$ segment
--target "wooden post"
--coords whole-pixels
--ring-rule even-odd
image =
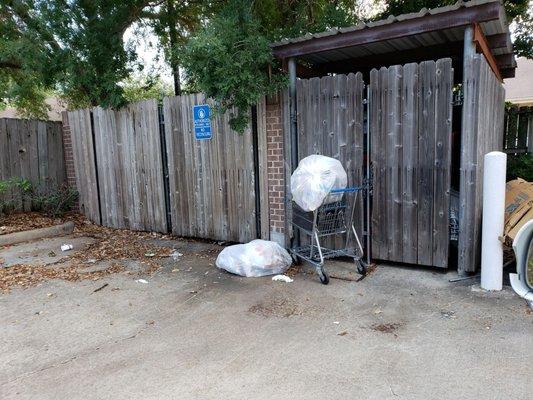
[[[464,34],[463,65],[463,96],[464,96],[462,116],[460,168],[460,190],[459,223],[458,258],[458,274],[464,277],[471,268],[467,265],[470,260],[465,256],[469,252],[467,247],[471,246],[476,242],[469,235],[468,224],[474,223],[470,218],[466,219],[471,214],[467,212],[468,202],[474,201],[474,196],[470,193],[472,184],[469,174],[472,168],[471,164],[473,160],[471,159],[474,152],[473,146],[475,145],[474,128],[472,125],[472,109],[468,103],[472,101],[472,96],[474,96],[469,87],[467,81],[471,76],[473,65],[473,58],[475,54],[475,45],[473,41],[474,31],[473,26],[466,26]]]
[[[291,173],[295,170],[298,164],[297,122],[296,107],[296,59],[291,57],[288,61],[289,83],[289,96],[290,118],[290,140],[291,168]]]
[[[530,108],[531,111],[527,119],[527,152],[529,153],[533,153],[533,108]]]

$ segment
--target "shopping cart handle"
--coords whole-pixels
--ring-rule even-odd
[[[363,189],[362,187],[347,187],[349,188],[339,189],[333,189],[329,192],[332,194],[339,193],[351,193],[356,192]]]

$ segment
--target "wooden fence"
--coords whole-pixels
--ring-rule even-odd
[[[374,186],[372,206],[372,254],[376,259],[446,268],[448,264],[450,172],[451,162],[451,127],[453,71],[450,58],[436,61],[429,61],[372,70],[370,74],[370,112],[371,152]]]
[[[201,93],[183,96],[165,98],[163,109],[168,160],[170,203],[172,230],[177,235],[246,242],[256,237],[254,169],[252,134],[250,129],[241,134],[231,131],[229,124],[229,113],[214,116],[211,122],[212,130],[217,133],[209,140],[195,140],[191,110],[194,105],[209,103]]]
[[[63,150],[62,130],[60,122],[20,119],[0,118],[0,181],[15,177],[28,179],[37,192],[48,192],[56,189],[66,183],[66,174]],[[20,193],[14,192],[7,194],[16,201],[15,207],[26,211],[30,209],[31,205],[29,201],[23,203]]]
[[[504,136],[504,150],[507,154],[514,155],[518,155],[526,153],[533,153],[533,107],[514,107],[514,106],[506,110],[505,115],[504,127],[505,131]]]
[[[505,92],[503,86],[494,74],[483,55],[478,54],[464,62],[464,99],[462,119],[461,167],[460,176],[458,268],[460,273],[476,271],[479,265],[481,242],[481,234],[483,165],[484,155],[489,152],[502,149],[504,126],[504,102]]]
[[[177,235],[243,242],[256,238],[256,234],[253,145],[250,130],[241,135],[230,130],[228,114],[216,116],[211,120],[213,136],[211,140],[195,140],[191,107],[206,103],[203,94],[164,98],[163,108],[159,110],[156,100],[141,101],[119,110],[106,110],[98,108],[68,112],[69,123],[71,128],[77,184],[80,192],[80,208],[93,221],[110,227],[163,232],[170,230]]]

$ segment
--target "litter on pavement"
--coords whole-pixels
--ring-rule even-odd
[[[280,281],[288,283],[290,283],[294,281],[293,279],[285,275],[276,275],[272,277],[273,282],[274,281]]]
[[[71,244],[63,244],[62,246],[61,244],[61,249],[64,253],[64,251],[68,251],[73,249],[73,245]]]

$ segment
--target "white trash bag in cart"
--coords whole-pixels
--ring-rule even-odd
[[[231,273],[247,277],[257,277],[269,275],[281,274],[287,270],[292,263],[292,259],[288,252],[278,244],[274,242],[257,239],[245,244],[238,244],[227,247],[221,251],[216,260],[216,266]]]
[[[347,174],[339,160],[321,155],[311,155],[301,160],[291,177],[291,187],[292,199],[305,211],[314,211],[323,204],[333,203],[342,199],[342,193],[338,194],[328,194],[333,189],[344,189],[347,185]]]

